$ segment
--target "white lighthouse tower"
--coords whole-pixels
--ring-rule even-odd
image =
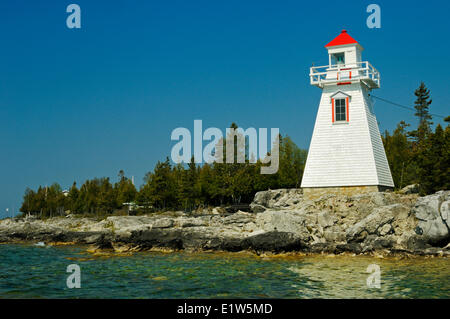
[[[362,61],[361,54],[363,47],[344,30],[340,35],[326,45],[329,57],[329,65],[310,68],[310,78],[311,84],[322,89],[322,94],[301,185],[305,194],[310,197],[318,197],[326,193],[351,194],[383,190],[394,186],[390,170],[384,149],[369,93],[373,89],[380,88],[380,74],[368,61]]]

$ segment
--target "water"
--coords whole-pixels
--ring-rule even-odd
[[[69,246],[51,247],[41,247],[29,245],[0,245],[0,298],[450,298],[450,262],[448,258],[387,258],[383,259],[363,256],[338,256],[334,257],[320,256],[300,256],[268,258],[257,257],[249,254],[215,253],[165,253],[143,252],[127,256],[113,255],[96,256],[85,252],[85,248]],[[70,289],[66,287],[67,266],[75,263],[81,267],[81,289]],[[381,271],[381,288],[368,288],[366,282],[368,275],[366,269],[369,264],[379,264]]]

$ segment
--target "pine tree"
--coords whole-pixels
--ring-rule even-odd
[[[35,195],[34,191],[27,187],[25,191],[25,193],[23,197],[23,201],[20,211],[24,213],[28,213],[35,212],[33,205],[35,200]]]
[[[407,185],[419,182],[417,175],[417,165],[413,158],[413,155],[411,147],[411,142],[408,138],[408,135],[405,129],[410,125],[402,121],[401,121],[391,136],[387,130],[382,137],[386,154],[395,186],[400,189]]]
[[[418,117],[419,121],[417,130],[410,133],[415,139],[419,148],[426,138],[429,133],[430,135],[432,122],[432,117],[429,113],[429,107],[433,100],[430,97],[430,90],[428,90],[422,81],[419,88],[415,90],[415,95],[417,98],[414,107],[416,111],[414,115]]]
[[[76,184],[75,180],[72,186],[69,191],[68,198],[68,209],[73,213],[81,213],[82,208],[82,204],[79,197],[80,193],[76,185]]]
[[[198,173],[198,169],[195,160],[194,156],[192,156],[187,170],[183,169],[180,175],[181,179],[177,193],[179,200],[183,207],[184,211],[190,211],[194,209],[199,203],[199,194]]]
[[[153,172],[146,175],[146,179],[147,184],[144,188],[145,195],[143,199],[147,201],[152,207],[163,209],[177,207],[176,182],[168,156],[164,162],[158,161]]]
[[[442,188],[444,190],[450,190],[450,124],[447,124],[447,125],[444,132],[444,140],[442,154],[441,163],[442,167],[441,171],[445,179],[443,183]],[[446,122],[450,122],[450,116],[445,119]]]
[[[114,185],[114,189],[115,195],[117,199],[117,206],[120,207],[125,203],[130,203],[135,201],[136,199],[137,191],[134,185],[131,180],[126,177],[124,171],[120,170],[118,175],[119,179],[119,181]]]
[[[443,189],[448,189],[449,185],[449,160],[448,147],[449,143],[445,133],[440,124],[436,126],[435,133],[430,133],[428,139],[423,143],[426,147],[419,155],[418,159],[419,165],[420,189],[420,193],[423,195],[430,194]]]
[[[279,141],[280,149],[279,154],[280,158],[279,163],[280,163],[278,172],[279,178],[279,183],[281,188],[290,188],[299,187],[303,173],[303,169],[306,161],[307,152],[298,148],[292,141],[289,136],[282,138],[281,135]]]

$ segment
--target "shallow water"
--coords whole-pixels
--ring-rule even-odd
[[[165,253],[143,252],[127,256],[114,255],[104,256],[95,256],[86,252],[84,247],[63,246],[57,247],[41,247],[26,245],[0,245],[0,298],[450,298],[450,260],[446,258],[379,258],[363,256],[297,256],[278,258],[263,258],[248,254],[230,253]],[[81,269],[81,289],[69,289],[66,285],[66,280],[70,273],[65,272],[69,264],[78,264]],[[380,266],[381,274],[380,288],[368,288],[366,281],[369,275],[366,271],[369,264],[376,264]]]

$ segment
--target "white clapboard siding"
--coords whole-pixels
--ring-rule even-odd
[[[352,186],[365,186],[376,185],[394,187],[393,182],[383,146],[375,115],[373,114],[366,88],[360,81],[349,85],[326,85],[323,90],[314,128],[302,181],[302,187],[329,187]],[[349,107],[349,122],[339,123],[332,123],[332,111],[331,96],[339,91],[350,96]]]
[[[377,171],[379,185],[394,187],[394,185],[390,169],[382,141],[376,117],[374,111],[373,107],[372,102],[368,96],[368,90],[364,89],[362,90],[364,99],[365,107],[367,114],[369,129],[371,137],[372,148],[373,150]]]

